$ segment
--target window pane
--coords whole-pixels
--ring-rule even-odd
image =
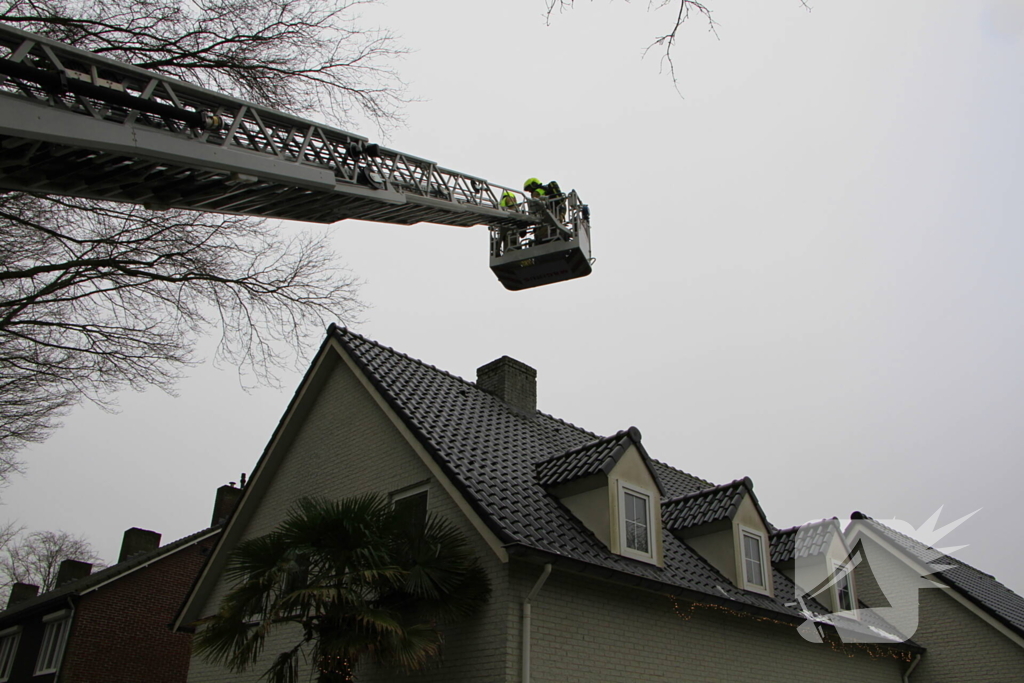
[[[849,611],[853,610],[852,592],[850,583],[849,574],[842,575],[844,568],[836,568],[837,574],[836,588],[838,600],[838,609],[842,611]]]
[[[15,634],[0,640],[0,680],[7,681],[10,675],[17,644],[18,634]]]
[[[422,534],[425,527],[427,512],[427,491],[423,491],[415,494],[394,500],[393,504],[396,512],[399,516],[403,518],[403,522],[413,535],[417,535]]]
[[[760,586],[765,586],[763,571],[761,553],[761,540],[755,536],[743,534],[743,547],[746,582],[753,585]]]
[[[625,491],[623,501],[626,537],[625,542],[626,548],[645,553],[650,553],[648,522],[648,502],[646,498],[634,495]]]
[[[48,623],[44,632],[43,642],[37,662],[36,673],[43,673],[55,670],[63,644],[64,636],[70,623],[69,618],[59,621]]]

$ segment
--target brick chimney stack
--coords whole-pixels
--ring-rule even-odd
[[[92,568],[91,563],[68,559],[64,559],[59,566],[55,584],[55,588],[58,588],[65,584],[85,577],[90,575]]]
[[[33,598],[38,594],[39,587],[32,584],[17,582],[12,585],[7,606],[8,609],[17,603]]]
[[[476,385],[484,391],[495,396],[513,407],[530,414],[536,413],[536,379],[537,373],[535,369],[506,355],[498,359],[478,368]]]
[[[137,554],[149,552],[160,547],[161,534],[156,532],[134,527],[125,531],[124,533],[118,562],[122,562]]]
[[[225,523],[233,512],[241,496],[243,489],[236,487],[232,484],[222,486],[217,489],[214,509],[212,517],[211,526],[216,526]]]

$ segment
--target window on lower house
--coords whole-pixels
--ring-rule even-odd
[[[766,544],[764,535],[759,532],[745,528],[741,528],[741,542],[744,589],[765,593],[769,593],[768,574],[768,565],[766,555]]]
[[[17,626],[0,632],[0,683],[5,682],[9,680],[20,637],[21,627]]]
[[[62,611],[48,615],[42,619],[46,624],[34,674],[37,675],[56,672],[59,666],[70,627],[71,621],[71,610],[63,610]]]

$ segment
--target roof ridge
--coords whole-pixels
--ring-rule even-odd
[[[714,483],[701,477],[694,475],[679,468],[652,457],[650,458],[653,463],[657,464],[701,482],[707,484],[708,488],[712,488],[716,486]]]
[[[819,520],[796,525],[783,529],[778,529],[770,535],[772,536],[776,536],[787,533],[791,533],[800,529],[817,526],[830,522],[838,522],[838,518],[834,516],[830,518],[823,518]]]
[[[696,497],[705,495],[730,488],[739,485],[744,485],[752,492],[752,482],[750,477],[744,477],[724,484],[716,485],[706,489],[683,495],[674,497],[663,501],[663,505],[679,502]]]
[[[468,380],[442,368],[436,366],[367,337],[342,326],[332,325],[334,332],[340,335],[346,335],[357,338],[362,341],[426,368],[435,371],[490,396],[473,381]],[[606,437],[601,437],[597,434],[563,419],[537,409],[537,414],[545,417],[590,436],[597,440]]]
[[[537,461],[533,463],[535,468],[558,459],[572,456],[594,447],[602,443],[616,441],[628,434],[628,430],[621,430],[615,434],[605,437],[601,437],[572,448],[568,449],[562,453],[558,453],[542,460]]]
[[[334,331],[339,334],[355,337],[364,342],[403,358],[424,367],[435,371],[473,387],[479,389],[475,383],[448,371],[411,356],[392,347],[388,346],[342,326],[335,326]]]
[[[852,519],[869,521],[902,538],[909,540],[950,560],[965,567],[984,575],[994,580],[1002,585],[993,575],[983,571],[952,555],[909,535],[895,529],[879,520],[870,517],[859,512],[855,512],[854,515],[860,515],[856,517],[851,516]]]

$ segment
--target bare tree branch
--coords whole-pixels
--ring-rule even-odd
[[[643,51],[644,58],[652,49],[661,48],[661,64],[663,69],[667,68],[674,85],[678,84],[673,54],[681,29],[692,13],[704,18],[707,23],[708,30],[718,37],[718,22],[714,19],[712,11],[707,5],[697,0],[648,0],[647,11],[657,11],[669,7],[674,8],[674,16],[667,24],[669,29],[665,34],[656,37]],[[574,8],[575,0],[545,0],[546,6],[545,18],[548,24],[556,11],[560,13]],[[811,11],[807,0],[798,0],[803,9]]]
[[[261,383],[274,383],[275,371],[299,355],[330,321],[353,323],[362,306],[356,297],[358,283],[338,262],[324,233],[288,232],[268,220],[177,211],[151,212],[139,207],[9,192],[0,196],[0,485],[22,467],[14,454],[27,443],[43,441],[70,409],[85,400],[110,410],[117,391],[155,386],[171,392],[183,368],[195,363],[194,344],[204,334],[220,335],[215,359],[237,365],[244,376]],[[399,121],[405,89],[391,65],[404,51],[389,31],[361,26],[356,10],[377,0],[340,0],[329,4],[303,0],[0,0],[0,20],[92,51],[278,109],[346,124],[356,117],[368,117],[381,131]]]
[[[215,328],[221,336],[216,358],[238,365],[261,383],[271,383],[288,354],[280,349],[304,348],[310,334],[319,335],[327,322],[337,318],[352,320],[362,307],[355,295],[357,284],[337,263],[324,234],[301,233],[284,235],[260,220],[176,211],[156,212],[83,200],[47,199],[11,192],[0,196],[0,388],[0,448],[43,438],[61,414],[84,398],[109,407],[109,396],[123,388],[139,389],[153,385],[170,391],[182,367],[194,362],[192,348],[198,336]]]
[[[6,604],[11,586],[17,582],[38,585],[41,593],[55,589],[60,563],[67,559],[92,563],[95,571],[106,566],[85,538],[62,531],[33,532],[21,537],[23,529],[11,523],[0,530],[0,582],[0,600]]]

